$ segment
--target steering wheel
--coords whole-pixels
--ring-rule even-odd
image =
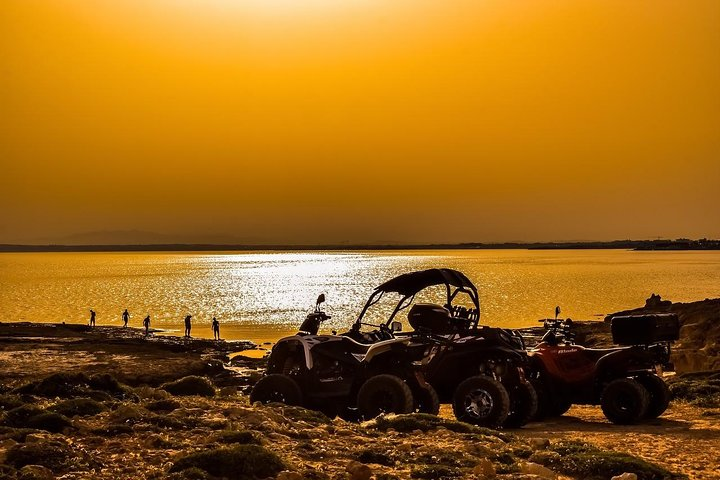
[[[394,336],[392,330],[385,324],[380,324],[379,327],[378,333],[382,340],[390,340],[394,338]]]

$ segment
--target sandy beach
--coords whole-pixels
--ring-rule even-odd
[[[500,478],[532,478],[529,470],[543,462],[563,478],[591,478],[571,471],[556,458],[574,458],[566,452],[569,444],[575,450],[581,441],[593,445],[598,478],[609,478],[606,468],[650,469],[644,478],[716,478],[720,467],[716,453],[720,448],[720,411],[677,399],[661,418],[641,425],[619,426],[608,423],[597,406],[574,406],[566,415],[513,430],[494,432],[456,423],[448,406],[442,406],[440,418],[430,421],[420,414],[386,425],[349,423],[297,408],[249,405],[245,394],[262,373],[265,361],[232,355],[253,345],[248,342],[222,342],[166,336],[146,338],[140,329],[68,325],[0,323],[0,398],[4,414],[0,434],[0,456],[5,462],[0,478],[15,478],[24,462],[46,463],[57,478],[215,478],[202,471],[199,477],[172,470],[179,459],[196,451],[214,451],[247,441],[281,458],[281,470],[269,472],[272,477],[284,470],[296,472],[304,478],[356,478],[347,469],[358,463],[370,469],[375,478],[483,478],[491,470]],[[212,396],[169,394],[167,384],[187,376],[198,376],[208,382]],[[19,407],[37,412],[66,412],[50,426],[12,423]],[[40,444],[56,453],[59,458],[17,459],[19,449],[29,450]],[[585,334],[592,342],[602,338],[603,324],[595,322]],[[68,410],[68,403],[89,398],[89,411]],[[603,463],[606,456],[598,451],[631,455]],[[627,465],[628,458],[649,462],[641,467]]]

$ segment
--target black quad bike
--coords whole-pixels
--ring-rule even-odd
[[[349,332],[343,334],[361,343],[382,344],[395,338],[409,338],[413,344],[426,344],[425,378],[434,388],[440,399],[426,400],[431,409],[437,412],[436,402],[451,403],[457,419],[473,424],[491,427],[521,427],[534,416],[537,406],[537,397],[533,386],[525,379],[524,370],[529,364],[522,337],[512,330],[478,325],[480,312],[478,292],[472,282],[461,272],[449,269],[430,269],[404,274],[387,281],[375,289]],[[380,323],[367,323],[365,314],[388,293],[399,297],[393,310]],[[442,304],[415,302],[416,298],[431,295],[431,287],[437,287],[435,294],[443,297]],[[409,308],[407,318],[412,331],[403,334],[398,314]],[[368,332],[364,331],[364,327],[373,328]]]
[[[671,342],[678,339],[679,331],[678,317],[673,314],[653,314],[613,317],[611,327],[613,341],[618,347],[606,349],[588,348],[575,344],[571,320],[545,320],[546,333],[539,344],[530,350],[531,366],[529,376],[539,396],[538,420],[544,417],[562,415],[574,404],[600,405],[607,419],[616,424],[630,424],[660,416],[669,405],[670,395],[668,388],[657,372],[674,369],[670,359]]]
[[[428,411],[426,404],[437,396],[422,375],[421,366],[427,346],[413,342],[408,338],[395,338],[391,334],[375,342],[361,343],[348,336],[318,334],[321,323],[330,319],[319,307],[325,299],[323,294],[318,299],[315,310],[308,315],[296,335],[280,339],[273,348],[269,359],[266,373],[253,388],[250,395],[251,402],[279,402],[319,410],[332,418],[338,415],[349,420],[370,419],[382,413],[409,413],[415,411]]]

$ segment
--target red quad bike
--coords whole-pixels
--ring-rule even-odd
[[[605,349],[594,349],[575,344],[571,320],[545,320],[546,333],[538,345],[529,351],[531,368],[529,376],[539,398],[537,419],[549,416],[559,416],[566,412],[572,404],[600,405],[607,419],[616,424],[630,424],[660,416],[668,408],[670,397],[669,389],[658,373],[662,371],[675,369],[670,361],[671,343],[679,338],[679,318],[673,314],[650,314],[613,317],[611,327],[613,342],[620,347]]]

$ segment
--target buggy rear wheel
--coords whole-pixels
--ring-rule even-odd
[[[375,417],[383,413],[395,413],[400,414],[412,412],[414,406],[412,393],[408,385],[400,378],[396,376],[387,374],[373,376],[365,382],[360,388],[357,399],[357,407],[362,417],[367,420]]]
[[[419,386],[414,393],[413,397],[415,402],[414,411],[420,413],[425,413],[434,415],[438,415],[440,406],[440,403],[438,395],[434,388],[429,384],[425,386]]]
[[[643,418],[651,419],[659,417],[669,406],[671,394],[667,385],[663,379],[656,375],[645,375],[637,378],[637,381],[647,389],[650,395],[649,404],[646,412]]]
[[[509,414],[510,400],[506,389],[501,383],[489,377],[483,376],[473,376],[460,383],[454,393],[452,405],[454,414],[458,420],[476,425],[494,428],[503,424]]]
[[[264,404],[274,402],[284,403],[288,405],[297,406],[302,405],[303,395],[300,387],[295,380],[288,376],[281,374],[270,374],[260,379],[253,388],[250,394],[250,403],[259,402]]]
[[[646,414],[648,407],[650,395],[647,389],[636,380],[628,378],[621,378],[612,381],[604,389],[601,396],[601,407],[605,415],[612,423],[619,424],[631,424],[636,422]]]
[[[538,408],[538,396],[534,388],[529,382],[524,381],[509,390],[510,404],[510,411],[503,425],[509,428],[518,428],[528,423],[536,415]]]

